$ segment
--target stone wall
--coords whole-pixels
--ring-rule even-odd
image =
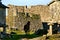
[[[26,12],[27,11],[29,13],[36,14],[40,14],[41,18],[42,23],[43,22],[46,22],[50,20],[51,19],[51,15],[49,10],[49,6],[45,5],[34,5],[36,6],[31,6],[31,8],[27,8]]]
[[[25,21],[25,19],[22,18],[23,16],[21,18],[20,13],[25,13],[26,14],[26,13],[29,13],[30,17],[32,17],[32,14],[40,15],[40,19],[39,20],[37,19],[36,21],[34,18],[33,20],[31,18],[28,18],[29,20],[32,21],[33,23],[32,23],[33,25],[31,25],[31,27],[35,26],[34,27],[36,26],[36,27],[38,27],[37,25],[39,25],[39,27],[43,24],[41,22],[49,22],[52,19],[52,13],[50,12],[51,10],[50,10],[50,6],[47,6],[47,5],[35,5],[35,6],[32,6],[29,8],[28,7],[26,8],[26,6],[15,6],[15,5],[8,5],[9,8],[8,10],[8,19],[9,21],[7,22],[10,27],[9,28],[11,28],[11,27],[16,27],[17,24],[18,24],[18,26],[22,26],[22,29],[21,30],[23,29],[23,27],[26,24],[27,21]],[[18,22],[22,22],[19,24]],[[18,22],[16,21],[17,18]],[[19,19],[22,19],[19,21]],[[22,25],[19,25],[22,24]],[[33,28],[30,28],[33,29]],[[23,22],[22,21],[23,21]],[[40,25],[41,24],[41,25]]]
[[[18,14],[17,18],[16,18],[17,20],[16,20],[16,24],[19,24],[15,26],[18,27],[20,30],[23,30],[24,29],[24,25],[26,25],[28,21],[30,21],[30,30],[33,31],[33,32],[39,29],[42,29],[43,27],[42,27],[42,22],[41,21],[40,15],[36,16],[36,17],[34,15],[37,15],[37,14],[31,14],[32,15],[32,17],[29,16],[25,16],[25,14],[24,13],[20,13]],[[39,16],[39,18],[38,17]],[[29,14],[28,14],[29,15]],[[37,18],[36,17],[37,17]],[[21,28],[21,29],[20,29]]]
[[[15,23],[14,23],[16,15],[17,17],[17,12],[24,12],[23,8],[25,7],[21,6],[20,7],[18,6],[10,5],[9,3],[8,8],[9,6],[8,13],[8,17],[7,15],[8,21],[9,22],[7,22],[10,27],[14,26],[12,27],[14,27]]]
[[[18,21],[18,18],[21,19],[21,22],[22,22],[22,20],[24,20],[24,19],[22,19],[23,16],[22,17],[20,16],[19,11],[20,13],[25,13],[26,14],[26,13],[29,13],[30,17],[32,17],[32,14],[37,14],[37,15],[40,15],[40,20],[38,21],[37,20],[34,20],[34,22],[33,21],[31,18],[28,18],[31,21],[32,20],[32,22],[34,23],[34,22],[38,22],[41,21],[41,22],[50,22],[52,19],[54,22],[59,22],[60,19],[60,16],[59,16],[60,15],[60,8],[59,7],[60,7],[60,1],[56,1],[56,2],[54,2],[54,3],[50,4],[50,6],[47,6],[47,5],[35,5],[35,6],[30,6],[30,8],[29,7],[26,8],[26,6],[15,6],[15,5],[8,5],[9,9],[8,9],[8,20],[10,20],[7,22],[8,24],[11,28],[12,26],[16,26],[16,24],[17,22],[15,23],[16,20],[15,20],[17,18]],[[23,21],[23,23],[22,23],[24,25],[24,22],[26,23],[27,21]],[[36,25],[38,24],[39,25],[38,23]],[[35,26],[35,25],[33,24]],[[17,17],[18,17],[18,18]]]
[[[40,14],[34,14],[34,13],[33,14],[32,13],[30,14],[30,12],[26,12],[26,9],[25,9],[26,7],[25,6],[14,6],[14,5],[9,5],[9,9],[8,9],[8,16],[7,16],[8,21],[7,22],[8,25],[9,25],[9,28],[12,28],[15,27],[18,28],[19,30],[23,30],[24,29],[24,26],[28,21],[30,21],[30,29],[31,31],[35,31],[42,28],[42,22],[41,22],[41,17]],[[25,18],[25,12],[28,13],[29,16],[32,15],[32,17],[27,17],[27,18]],[[32,18],[33,17],[33,15],[38,15],[40,17],[37,19],[36,18]],[[24,14],[23,13],[24,13]],[[30,15],[29,14],[30,14]],[[27,16],[27,15],[26,15]]]
[[[57,1],[53,3],[50,5],[50,12],[52,15],[54,21],[59,22],[60,22],[60,15],[59,17],[60,13],[60,1]]]
[[[11,15],[9,13],[15,13],[16,15],[16,12],[23,12],[33,14],[40,14],[41,18],[42,23],[43,22],[46,22],[50,20],[51,19],[51,15],[49,10],[49,6],[45,5],[39,5],[31,6],[30,8],[26,8],[26,6],[19,6],[9,5],[8,7],[10,8],[8,9],[12,12],[8,12],[9,15]],[[13,11],[10,10],[15,10]],[[47,16],[47,14],[48,14],[48,15]]]

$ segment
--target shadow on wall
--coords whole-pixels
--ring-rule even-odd
[[[52,26],[53,34],[55,34],[57,33],[57,27],[58,23],[54,23],[54,25],[52,25],[53,27]],[[43,28],[44,30],[48,30],[49,29],[49,25],[47,25],[47,22],[43,22],[45,23],[41,23],[43,24]]]
[[[53,34],[57,34],[58,30],[58,23],[54,23],[53,28],[52,26],[53,32]]]
[[[48,30],[49,29],[49,25],[47,25],[47,22],[42,22],[43,26],[43,29]]]
[[[58,23],[54,23],[54,25],[52,25],[53,27],[52,26],[53,34],[57,34],[58,30],[58,26],[57,28]],[[43,22],[42,25],[43,23],[43,29],[47,31],[49,29],[49,25],[47,25],[47,22]]]
[[[27,24],[24,25],[24,30],[26,34],[30,31],[30,21],[28,21]]]
[[[46,34],[49,32],[46,30],[47,28],[46,29],[44,28],[48,25],[46,24],[45,23],[43,28],[45,29],[41,29],[36,30],[34,34],[39,35],[43,36],[41,35]],[[27,35],[29,31],[30,33],[30,21],[28,21],[27,24],[24,25],[24,30]]]
[[[38,35],[40,34],[42,35],[45,34],[46,35],[48,33],[49,25],[47,25],[47,22],[43,22],[42,25],[43,23],[43,29],[39,29],[34,33]],[[58,26],[57,28],[58,23],[54,23],[52,30],[53,28],[53,34],[57,34],[58,30]]]
[[[42,35],[40,36],[45,35],[49,32],[48,31],[49,27],[46,22],[42,23],[43,25],[43,29],[39,29],[36,31],[35,32],[36,35]]]

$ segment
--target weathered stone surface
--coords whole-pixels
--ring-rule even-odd
[[[31,6],[31,8],[27,8],[26,12],[27,11],[29,13],[36,14],[40,14],[41,18],[41,21],[44,22],[48,21],[52,18],[50,17],[51,15],[49,11],[49,6],[45,5],[34,5],[36,6]]]
[[[9,5],[8,14],[7,18],[8,20],[7,20],[7,23],[9,25],[9,28],[15,27],[18,28],[20,31],[23,30],[24,31],[24,26],[27,22],[30,21],[30,29],[31,31],[36,31],[36,30],[41,29],[42,25],[40,14],[31,14],[32,15],[32,17],[26,17],[27,15],[25,16],[25,11],[22,11],[25,10],[25,7],[24,6],[22,7],[22,6],[14,6],[14,5]],[[33,15],[38,15],[39,17],[36,16],[35,18],[33,18],[34,16]],[[20,9],[22,9],[21,11]],[[29,14],[28,15],[30,16]],[[28,12],[27,12],[28,13]],[[30,13],[30,12],[29,12]],[[37,18],[37,19],[36,19]]]
[[[51,20],[53,20],[53,22],[57,22],[60,23],[60,16],[59,15],[60,15],[60,1],[55,1],[55,2],[53,2],[52,4],[50,4],[50,6],[47,6],[47,5],[35,5],[35,6],[28,7],[26,8],[26,6],[15,6],[15,5],[9,5],[9,9],[8,9],[8,16],[7,16],[8,18],[7,19],[8,19],[7,23],[10,27],[15,27],[16,25],[21,27],[21,31],[23,29],[23,27],[27,23],[27,21],[30,21],[31,23],[30,27],[32,27],[31,29],[37,28],[37,27],[39,28],[41,26],[40,24],[41,24],[41,22],[50,22]],[[32,17],[32,14],[37,14],[40,15],[40,19],[39,20],[34,19],[33,20],[30,17]],[[24,17],[19,14],[19,11],[20,13],[29,13],[30,17],[26,19],[24,19]],[[18,22],[17,21],[18,21]],[[18,25],[17,24],[18,24]],[[39,27],[38,26],[39,26]]]
[[[31,8],[26,8],[26,6],[19,6],[9,5],[8,8],[9,6],[8,13],[10,16],[11,14],[11,13],[15,15],[17,12],[24,12],[32,14],[40,14],[41,18],[41,21],[44,22],[48,21],[52,18],[50,17],[51,15],[49,11],[49,6],[43,5],[39,5],[31,6]],[[12,12],[12,10],[13,10],[13,11]],[[48,14],[48,15],[47,16],[47,14]]]
[[[50,13],[52,14],[53,18],[54,21],[59,22],[60,18],[59,14],[60,16],[60,1],[57,1],[53,3],[50,5]]]
[[[21,40],[46,40],[46,36],[41,36],[43,37],[39,37],[30,39],[26,38],[20,39]]]

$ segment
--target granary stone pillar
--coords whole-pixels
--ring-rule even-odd
[[[49,32],[51,36],[52,34],[52,25],[50,23],[49,28]]]
[[[49,27],[48,34],[47,33],[48,36],[52,35],[52,27],[53,23],[48,23]]]

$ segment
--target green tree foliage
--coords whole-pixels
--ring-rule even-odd
[[[32,14],[32,18],[35,19],[40,19],[40,15],[34,14]]]

